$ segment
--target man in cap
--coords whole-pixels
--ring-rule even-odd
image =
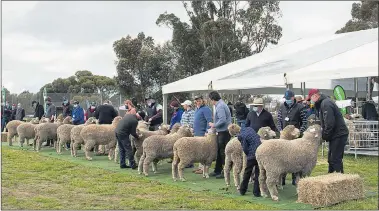
[[[54,121],[56,113],[56,108],[54,104],[53,105],[52,101],[50,97],[47,97],[46,100],[47,109],[46,110],[45,117],[51,120],[52,121]]]
[[[308,95],[307,100],[314,104],[319,117],[322,129],[322,139],[329,142],[328,160],[329,166],[328,173],[338,172],[343,173],[343,161],[344,148],[347,142],[349,132],[342,115],[337,105],[329,98],[323,94],[317,89],[310,89]]]
[[[277,129],[274,122],[272,114],[263,108],[264,104],[263,99],[261,98],[255,98],[252,104],[253,105],[253,109],[247,116],[246,123],[246,127],[250,127],[254,129],[255,132],[258,132],[261,127],[270,127],[272,131],[277,131]]]
[[[196,109],[194,115],[193,131],[195,137],[203,137],[208,129],[210,128],[209,123],[213,121],[212,118],[212,113],[211,109],[207,106],[205,105],[203,97],[199,95],[194,98],[196,105]],[[202,174],[203,172],[203,167],[199,162],[199,166],[197,170],[192,171],[197,174]]]
[[[137,136],[136,129],[138,124],[138,120],[142,119],[145,117],[145,113],[143,111],[139,111],[135,114],[127,114],[121,119],[116,128],[115,131],[116,136],[119,148],[120,158],[120,168],[129,168],[136,169],[137,165],[134,159],[134,156],[129,136],[131,135],[137,139],[141,137]],[[126,165],[126,156],[129,160],[129,166]]]
[[[245,103],[242,102],[244,98],[242,97],[240,97],[234,106],[237,122],[237,123],[240,127],[244,127],[245,125],[247,116],[249,112],[249,110],[245,104]]]
[[[301,135],[301,137],[303,133],[307,128],[307,121],[306,110],[303,104],[299,103],[296,102],[295,96],[294,92],[288,89],[289,90],[286,90],[284,98],[285,98],[285,102],[281,105],[278,111],[277,122],[278,120],[278,130],[281,131],[288,125],[293,125],[300,130]],[[295,174],[292,174],[292,184],[296,186],[296,178]],[[282,181],[282,185],[285,185],[285,180],[286,176],[284,176]]]
[[[159,126],[163,123],[162,113],[163,111],[163,107],[150,97],[146,100],[147,108],[146,107],[147,115],[145,121],[149,122],[150,124],[149,130],[152,131],[153,131],[157,130]]]
[[[187,125],[192,128],[193,128],[194,122],[194,116],[195,112],[192,108],[192,102],[190,100],[186,100],[181,104],[183,107],[185,111],[183,112],[181,120],[181,125]]]

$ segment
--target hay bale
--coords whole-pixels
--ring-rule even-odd
[[[1,141],[3,142],[7,142],[7,135],[8,133],[6,132],[2,132],[1,135]]]
[[[328,206],[339,203],[345,201],[364,198],[364,194],[363,179],[359,175],[355,174],[349,174],[333,173],[331,174],[324,175],[313,177],[308,177],[300,180],[298,184],[298,202],[303,203],[311,204],[313,206]]]

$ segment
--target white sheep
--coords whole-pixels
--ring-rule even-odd
[[[17,127],[17,133],[19,136],[20,146],[23,147],[24,142],[25,144],[25,140],[27,141],[27,145],[29,145],[29,140],[35,138],[35,133],[34,129],[39,122],[38,117],[36,119],[32,119],[31,121],[27,123],[21,124]],[[43,123],[43,121],[40,122]]]
[[[67,145],[66,144],[71,142],[71,129],[76,126],[75,125],[69,124],[62,124],[64,125],[60,125],[57,129],[57,142],[56,146],[57,146],[56,150],[58,154],[61,154],[62,152],[61,150],[63,145]],[[70,115],[66,117],[70,123],[72,123],[72,119]],[[66,150],[68,150],[67,148]]]
[[[80,145],[84,145],[84,141],[80,135],[81,130],[86,126],[92,124],[97,124],[97,121],[95,117],[91,117],[82,125],[77,125],[72,128],[70,132],[70,136],[71,142],[70,146],[71,150],[71,156],[76,157],[78,148]],[[96,147],[94,147],[94,151],[96,151]]]
[[[57,138],[57,129],[60,125],[65,124],[71,124],[71,122],[70,118],[66,118],[62,121],[61,117],[59,116],[54,123],[48,122],[39,124],[34,128],[35,132],[34,146],[34,150],[40,151],[41,147],[43,141],[51,140],[53,145],[55,146],[56,142],[55,141]]]
[[[154,135],[149,137],[144,140],[143,145],[143,153],[139,161],[138,169],[139,175],[143,172],[145,176],[148,176],[148,167],[152,161],[153,163],[153,169],[154,173],[157,173],[157,161],[167,158],[172,158],[173,154],[173,147],[176,141],[183,137],[188,137],[192,136],[191,128],[187,126],[181,126],[177,132],[172,133],[165,135]]]
[[[172,164],[172,176],[175,182],[179,176],[181,181],[186,181],[183,174],[183,169],[188,165],[195,162],[200,162],[203,166],[203,178],[209,178],[209,169],[212,163],[212,162],[216,160],[217,152],[218,149],[216,132],[215,128],[210,128],[206,136],[204,137],[183,137],[176,141],[173,148],[174,156]]]
[[[269,191],[272,199],[276,201],[280,199],[278,197],[277,184],[279,183],[281,176],[286,173],[301,173],[305,176],[309,175],[315,166],[317,161],[317,156],[321,138],[321,127],[318,125],[313,125],[304,132],[303,137],[289,141],[287,140],[278,139],[266,140],[257,148],[256,155],[260,171],[259,181],[261,193],[263,197],[267,197]],[[297,183],[300,178],[297,174],[296,179]]]

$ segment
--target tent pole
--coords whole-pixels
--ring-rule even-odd
[[[303,84],[303,92],[304,90],[303,95],[304,100],[306,97],[306,86],[304,81]]]
[[[167,124],[167,102],[168,94],[163,94],[163,112],[162,110],[163,114],[163,123],[166,124]]]
[[[354,78],[354,82],[355,94],[355,98],[356,104],[355,102],[356,106],[355,105],[356,109],[355,107],[356,110],[356,114],[360,113],[358,111],[358,78]]]
[[[366,100],[368,101],[372,99],[371,86],[371,77],[368,77],[367,80],[367,95]]]

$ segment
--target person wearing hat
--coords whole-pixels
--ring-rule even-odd
[[[49,97],[47,97],[45,101],[46,101],[47,108],[46,109],[45,117],[51,120],[52,121],[54,121],[56,113],[56,107],[52,102],[51,98]]]
[[[232,123],[231,120],[231,116],[229,108],[221,98],[220,94],[215,91],[209,92],[209,97],[212,103],[215,107],[215,123],[209,122],[209,126],[216,129],[217,133],[217,137],[218,147],[217,157],[214,172],[210,174],[218,179],[224,178],[223,171],[223,166],[225,163],[225,148],[227,144],[230,140],[231,136],[228,130],[228,126]]]
[[[34,117],[35,118],[37,118],[38,116],[39,120],[43,117],[44,114],[44,110],[43,105],[39,104],[40,103],[36,101],[32,101],[32,107],[35,108]]]
[[[92,101],[94,102],[91,102],[90,106],[87,110],[86,114],[86,118],[87,120],[91,117],[95,117],[96,106],[96,102]]]
[[[307,100],[314,104],[319,117],[322,129],[322,139],[329,142],[328,161],[329,166],[328,173],[338,172],[340,173],[344,173],[343,166],[343,159],[344,149],[347,142],[349,132],[339,108],[332,100],[323,94],[317,89],[310,89],[308,95]]]
[[[72,113],[72,121],[74,125],[84,124],[84,111],[79,104],[78,100],[73,102],[73,108],[74,106]]]
[[[277,129],[274,122],[272,114],[264,109],[264,103],[262,98],[255,98],[252,103],[253,109],[252,111],[248,113],[246,120],[246,127],[250,127],[254,129],[255,132],[258,132],[260,128],[265,127],[270,127],[272,131],[277,131]]]
[[[128,168],[136,169],[137,165],[134,159],[134,155],[129,136],[131,135],[135,138],[137,139],[141,138],[137,135],[136,130],[138,124],[138,120],[144,119],[146,114],[142,111],[138,111],[137,113],[133,114],[126,114],[119,122],[115,130],[115,133],[119,148],[120,160],[120,167],[121,169]],[[126,165],[126,158],[128,158],[130,167]]]
[[[158,129],[159,125],[161,125],[163,122],[162,113],[163,115],[163,106],[158,103],[151,97],[150,97],[145,101],[147,106],[146,109],[147,114],[144,120],[150,123],[149,131],[154,131]]]
[[[195,112],[192,108],[192,102],[190,100],[186,100],[185,102],[181,104],[183,106],[184,110],[184,111],[181,118],[180,124],[183,125],[187,125],[192,128],[193,128],[194,120],[194,116]]]
[[[62,104],[63,112],[62,111],[63,118],[68,117],[66,116],[71,116],[72,114],[73,107],[72,106],[68,100],[66,99],[64,99]]]
[[[212,113],[211,109],[207,106],[205,104],[203,97],[200,95],[194,97],[196,108],[194,115],[193,131],[195,137],[201,137],[205,136],[206,131],[210,128],[209,123],[213,121],[212,118]],[[202,174],[203,172],[203,167],[200,162],[198,168],[193,171],[196,174]]]
[[[16,119],[15,117],[16,120],[25,121],[23,120],[25,116],[25,112],[24,107],[23,109],[21,103],[18,103],[17,109],[16,112]]]
[[[244,127],[245,125],[247,116],[249,112],[249,110],[245,104],[245,103],[242,102],[244,98],[242,97],[240,97],[234,106],[237,122],[237,123],[240,127]]]
[[[183,116],[183,111],[180,107],[179,103],[175,100],[170,103],[170,107],[174,110],[173,114],[171,118],[170,125],[170,131],[172,127],[172,126],[177,123],[180,123],[181,122],[182,114]]]
[[[285,101],[280,107],[278,111],[277,118],[278,123],[277,126],[279,131],[281,131],[288,125],[293,125],[300,130],[301,137],[303,133],[307,128],[307,121],[306,110],[303,104],[299,103],[296,101],[294,92],[288,89],[285,93],[284,97]],[[295,174],[292,174],[292,184],[296,186],[296,178]],[[286,176],[285,174],[282,181],[282,185],[285,185],[285,180]]]

